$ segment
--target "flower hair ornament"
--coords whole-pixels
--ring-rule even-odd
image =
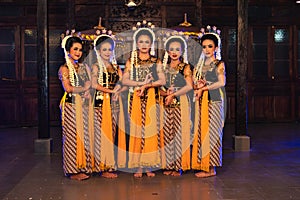
[[[204,35],[211,34],[215,36],[217,38],[218,42],[218,47],[216,52],[215,53],[216,59],[221,60],[221,40],[220,35],[221,31],[215,26],[212,27],[208,25],[206,28],[207,29],[203,28],[200,29],[200,34],[199,32],[198,36],[200,40]],[[200,80],[202,76],[202,69],[204,64],[205,58],[205,54],[204,56],[203,51],[200,56],[197,64],[194,70],[194,76],[195,80]]]
[[[166,67],[168,60],[168,56],[169,56],[168,54],[167,45],[170,40],[180,40],[182,41],[184,45],[183,49],[183,53],[182,58],[183,56],[183,62],[187,64],[188,64],[187,51],[187,44],[185,38],[182,37],[183,33],[181,32],[177,33],[179,32],[173,32],[173,35],[169,37],[165,40],[164,45],[165,52],[163,60],[163,68],[166,69]],[[168,33],[167,35],[169,35]]]
[[[145,21],[144,19],[142,23],[141,22],[137,22],[136,26],[135,26],[131,29],[135,31],[133,35],[133,51],[136,50],[137,46],[136,48],[136,36],[140,31],[144,30],[149,32],[152,36],[153,41],[152,41],[150,53],[153,57],[155,54],[154,44],[155,42],[155,34],[153,30],[156,27],[150,22],[147,23],[146,19]]]
[[[148,22],[145,20],[142,21],[144,22],[137,22],[136,26],[133,27],[132,30],[135,31],[133,35],[133,46],[131,54],[131,71],[133,70],[133,66],[137,64],[137,56],[138,58],[136,39],[137,34],[141,31],[147,31],[151,34],[152,38],[152,42],[150,51],[150,55],[154,56],[155,54],[154,43],[155,45],[155,34],[153,30],[156,27],[150,22],[146,23]],[[131,75],[130,79],[133,80],[133,73],[131,73]]]
[[[61,34],[62,41],[61,43],[61,47],[62,47],[64,51],[66,64],[69,70],[69,79],[72,86],[74,86],[78,87],[79,85],[79,80],[78,75],[75,69],[75,67],[69,56],[69,55],[66,49],[66,44],[68,39],[72,37],[78,37],[77,33],[76,35],[74,28],[71,32],[68,30],[67,29],[66,34]]]
[[[99,54],[99,50],[97,50],[97,41],[103,37],[107,37],[112,39],[114,48],[115,46],[115,38],[113,34],[112,36],[112,31],[107,31],[104,29],[100,35],[96,37],[93,44],[94,44],[94,50],[96,54],[97,60],[99,67],[98,84],[102,85],[103,87],[103,73],[107,74],[106,75],[106,83],[108,83],[108,72],[106,67],[100,55]],[[111,59],[110,62],[111,62],[113,67],[116,69],[117,65],[117,62],[116,62],[114,50],[113,49],[113,54]],[[108,84],[105,85],[108,87]],[[106,40],[102,41],[105,42],[105,41]]]

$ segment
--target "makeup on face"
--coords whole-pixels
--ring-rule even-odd
[[[112,46],[109,42],[106,42],[102,43],[100,48],[99,50],[99,54],[103,59],[108,61],[109,60],[110,60],[112,54],[113,48],[112,50]]]
[[[137,45],[140,50],[142,49],[145,50],[149,50],[151,45],[151,41],[149,36],[147,35],[142,35],[138,38],[137,43]]]
[[[209,58],[215,56],[215,53],[216,47],[213,41],[208,39],[207,39],[203,41],[202,44],[203,52],[207,58]]]
[[[213,45],[203,45],[202,47],[203,49],[210,48],[210,49],[213,48]]]
[[[178,59],[182,54],[181,44],[178,42],[171,42],[168,49],[169,56],[173,59]]]
[[[70,48],[69,55],[71,59],[75,60],[75,61],[80,59],[83,53],[82,44],[78,43],[74,43],[72,47]]]
[[[169,51],[177,51],[177,52],[181,51],[181,48],[169,48]]]

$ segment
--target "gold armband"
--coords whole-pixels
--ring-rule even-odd
[[[59,79],[63,81],[66,80],[70,79],[69,78],[69,74],[65,72],[61,73],[63,74],[59,74]]]
[[[187,71],[184,75],[184,78],[188,77],[192,77],[192,71],[191,70]]]

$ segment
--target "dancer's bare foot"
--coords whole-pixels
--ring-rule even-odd
[[[134,177],[137,178],[141,178],[142,176],[142,169],[138,169],[136,173],[134,173]]]
[[[89,176],[83,173],[77,173],[79,174],[74,174],[70,176],[70,179],[75,180],[76,180],[80,181],[85,180],[89,178]]]
[[[168,171],[164,171],[163,174],[166,175],[171,175],[172,173],[172,171],[166,170]]]
[[[112,172],[103,172],[102,175],[103,177],[113,179],[113,178],[117,178],[118,176],[118,175]]]
[[[156,174],[150,171],[147,171],[146,173],[147,177],[154,177],[155,175]]]
[[[134,172],[134,177],[137,178],[141,178],[142,177],[142,173],[137,173],[139,172],[135,173]]]
[[[213,168],[211,168],[209,172],[205,172],[203,171],[196,173],[195,174],[196,177],[200,178],[204,178],[214,176],[216,176],[216,170]]]
[[[173,176],[181,176],[181,173],[178,171],[174,171],[170,174]]]

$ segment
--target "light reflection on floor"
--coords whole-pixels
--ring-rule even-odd
[[[251,199],[255,200],[262,199],[300,199],[300,124],[290,123],[288,124],[249,124],[249,132],[251,139],[251,152],[234,152],[231,147],[232,140],[231,136],[234,132],[234,124],[226,124],[224,132],[223,149],[223,167],[218,169],[216,177],[201,179],[195,177],[192,171],[186,173],[179,177],[164,176],[161,171],[156,172],[156,177],[152,178],[144,177],[140,179],[135,179],[131,173],[119,172],[119,178],[112,180],[103,178],[96,175],[85,181],[80,182],[67,179],[62,175],[60,129],[56,127],[51,128],[51,136],[54,141],[54,153],[50,156],[34,155],[33,146],[34,141],[37,137],[37,128],[20,128],[0,129],[0,158],[1,162],[0,169],[0,199],[62,199],[66,200],[83,199],[132,200],[169,199],[173,200],[186,199],[231,199]]]

